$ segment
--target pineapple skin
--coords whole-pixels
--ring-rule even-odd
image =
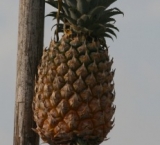
[[[108,53],[108,48],[104,49],[104,47],[99,40],[92,39],[88,41],[84,36],[78,36],[70,37],[64,34],[59,42],[55,42],[51,40],[49,48],[44,50],[40,65],[38,67],[38,75],[35,84],[35,94],[32,106],[34,114],[34,119],[37,125],[37,129],[34,129],[41,137],[44,142],[51,144],[64,144],[69,143],[78,142],[79,139],[83,141],[88,144],[98,145],[105,139],[112,128],[114,122],[113,115],[115,111],[115,107],[113,103],[115,97],[114,84],[113,82],[114,70],[111,70],[113,59],[110,60]]]

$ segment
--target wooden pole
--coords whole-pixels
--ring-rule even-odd
[[[44,26],[44,6],[45,0],[20,0],[19,15],[18,47],[17,58],[17,67],[16,90],[15,110],[14,129],[14,145],[38,145],[39,143],[39,139],[37,134],[32,131],[32,128],[35,128],[35,124],[33,120],[32,105],[32,101],[34,93],[34,83],[35,75],[37,71],[37,66],[41,57],[42,53],[43,44]]]

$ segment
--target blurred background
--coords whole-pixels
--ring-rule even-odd
[[[109,47],[110,56],[114,58],[114,62],[113,69],[116,68],[116,74],[114,79],[115,83],[116,96],[115,103],[117,107],[115,115],[115,126],[108,136],[109,140],[102,143],[104,145],[152,145],[159,145],[160,141],[160,0],[141,0],[137,1],[129,0],[119,0],[110,7],[117,7],[125,13],[124,17],[120,15],[116,17],[116,25],[120,30],[117,34],[118,38],[113,40],[106,40]],[[0,54],[0,145],[13,145],[14,104],[15,98],[16,70],[17,45],[19,0],[0,0]],[[54,22],[49,17],[45,19],[45,26],[44,47],[48,46],[53,34],[51,28]],[[50,12],[52,8],[46,4],[46,14]]]

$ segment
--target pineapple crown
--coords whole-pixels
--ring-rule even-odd
[[[46,0],[46,4],[47,3],[57,9],[58,9],[58,13],[57,11],[53,11],[47,15],[53,17],[53,19],[57,19],[57,24],[56,24],[52,27],[57,26],[55,33],[58,35],[59,32],[63,32],[69,30],[73,32],[71,33],[79,33],[92,36],[92,37],[101,38],[107,37],[112,39],[113,41],[112,35],[116,37],[117,37],[115,32],[113,31],[115,30],[119,31],[119,29],[118,28],[114,26],[116,20],[112,17],[119,14],[124,14],[122,11],[115,7],[116,8],[108,8],[111,4],[115,2],[117,0]]]

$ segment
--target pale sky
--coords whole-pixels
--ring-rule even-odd
[[[118,38],[113,41],[107,40],[109,47],[110,56],[115,58],[113,68],[116,68],[116,74],[114,80],[115,82],[116,98],[114,103],[117,107],[115,115],[115,126],[108,136],[110,139],[102,144],[105,145],[159,145],[160,141],[160,0],[139,0],[135,1],[131,0],[118,0],[112,7],[118,7],[125,13],[124,17],[120,15],[116,17],[116,26],[121,30],[117,34]],[[15,92],[16,68],[17,41],[18,27],[18,14],[19,0],[0,0],[0,54],[0,145],[13,145],[13,134],[14,110]],[[53,24],[52,18],[46,18],[45,25],[45,31],[44,46],[48,46],[50,40],[54,33],[49,30]],[[52,9],[48,6],[46,6],[46,11],[47,13]]]

